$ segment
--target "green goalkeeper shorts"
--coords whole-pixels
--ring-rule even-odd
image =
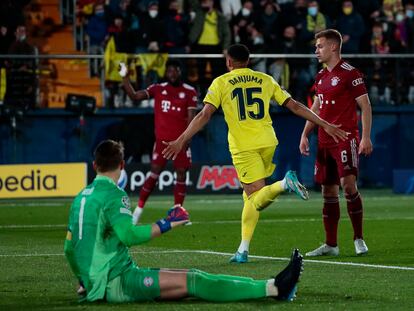
[[[144,269],[134,267],[129,269],[108,283],[106,289],[106,300],[112,303],[131,302],[148,301],[152,301],[160,297],[159,276],[159,269],[144,268]]]

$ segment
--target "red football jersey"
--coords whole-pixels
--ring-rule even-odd
[[[355,99],[367,93],[366,87],[361,73],[351,65],[341,60],[330,73],[325,67],[316,75],[315,82],[315,91],[320,103],[320,111],[319,116],[329,122],[338,125],[342,125],[341,129],[351,133],[352,137],[358,137],[357,103]],[[318,135],[319,144],[323,147],[336,145],[335,141],[321,128],[319,128]]]
[[[172,86],[168,83],[150,85],[147,89],[149,96],[154,99],[155,136],[157,140],[162,140],[169,141],[177,139],[187,127],[188,121],[188,109],[195,108],[197,104],[197,93],[193,87],[184,83],[177,87]]]

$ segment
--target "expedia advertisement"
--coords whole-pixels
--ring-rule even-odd
[[[236,171],[232,165],[200,164],[193,164],[191,168],[187,173],[187,177],[186,181],[187,187],[187,193],[235,193],[239,194],[242,192]],[[125,189],[128,193],[137,195],[143,185],[146,178],[150,172],[150,164],[127,164],[125,169],[127,173],[127,183]],[[159,174],[158,183],[153,192],[159,194],[172,194],[175,180],[174,170],[172,165],[167,165],[166,169]],[[93,180],[95,173],[90,171],[89,183]]]
[[[74,196],[86,185],[87,179],[87,163],[65,163],[63,164],[35,164],[13,165],[0,165],[0,198],[18,198],[41,197],[51,197]]]

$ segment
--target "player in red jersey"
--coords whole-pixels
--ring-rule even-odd
[[[140,191],[138,203],[133,215],[133,222],[137,223],[143,211],[144,206],[149,196],[156,185],[159,175],[164,168],[168,160],[162,156],[162,151],[164,147],[161,141],[169,141],[177,139],[186,128],[196,114],[197,94],[194,88],[187,84],[182,82],[180,64],[177,60],[169,60],[166,65],[166,81],[168,82],[150,85],[147,89],[143,90],[135,91],[132,86],[128,78],[128,72],[125,64],[121,63],[119,72],[123,79],[123,85],[129,97],[134,100],[141,100],[154,98],[154,108],[155,140],[152,156],[151,168],[151,172]],[[180,153],[174,161],[174,167],[176,175],[176,180],[174,188],[174,206],[182,206],[186,192],[186,174],[191,165],[191,151],[189,145],[180,152]]]
[[[342,188],[347,202],[347,210],[353,226],[355,251],[357,255],[368,253],[368,248],[363,238],[363,210],[361,198],[357,185],[359,154],[370,155],[373,149],[370,137],[372,118],[371,106],[363,78],[360,72],[342,59],[341,54],[342,36],[337,30],[329,29],[320,32],[315,35],[316,41],[316,55],[320,63],[327,65],[316,75],[315,82],[316,97],[311,109],[322,118],[331,123],[342,124],[341,128],[349,133],[348,139],[337,143],[320,128],[318,132],[318,147],[315,168],[315,180],[322,185],[322,193],[324,200],[323,219],[327,242],[318,248],[306,254],[307,256],[338,255],[339,251],[337,243],[337,229],[340,215],[339,200],[339,184]],[[299,146],[300,152],[304,155],[309,155],[309,145],[308,136],[316,125],[307,121],[304,128]],[[359,140],[357,112],[357,105],[361,109],[362,129],[362,136]]]

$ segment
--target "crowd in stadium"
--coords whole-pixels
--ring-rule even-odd
[[[86,17],[87,31],[92,46],[102,46],[109,35],[115,35],[117,48],[121,52],[135,53],[148,52],[188,53],[197,51],[197,45],[208,45],[215,53],[227,48],[231,42],[242,43],[248,46],[252,52],[275,53],[283,53],[290,46],[289,52],[313,53],[313,36],[315,32],[327,28],[337,28],[344,36],[343,53],[412,53],[414,49],[414,2],[399,0],[335,1],[321,0],[317,1],[295,0],[258,0],[254,1],[228,0],[215,1],[211,0],[165,1],[135,0],[78,0],[79,12]],[[216,36],[212,35],[199,43],[201,26],[208,19],[217,21]],[[200,14],[200,9],[210,14]]]
[[[344,41],[342,52],[347,54],[370,53],[375,54],[414,53],[414,2],[400,0],[334,1],[278,0],[235,1],[191,0],[152,1],[146,0],[84,0],[78,2],[78,13],[83,17],[91,54],[101,54],[109,37],[114,36],[117,52],[133,53],[165,52],[171,54],[198,53],[196,54],[223,53],[231,43],[241,43],[247,45],[252,53],[309,54],[314,53],[314,33],[327,28],[335,28],[342,33]],[[305,101],[315,73],[318,69],[317,64],[310,59],[271,60],[254,59],[252,63],[253,68],[270,74],[300,99]],[[393,80],[386,72],[394,70],[394,62],[378,59],[370,62],[365,71],[373,102],[384,101],[393,103],[392,94]],[[210,59],[210,72],[206,72],[206,62],[199,59],[193,77],[189,69],[188,79],[202,87],[208,85],[212,79],[225,71],[224,64],[220,59]],[[414,74],[410,69],[410,63],[402,66],[402,76],[406,77],[405,85],[399,85],[406,90],[404,97],[398,100],[405,102],[414,102]]]
[[[253,54],[314,54],[314,34],[322,29],[335,28],[342,33],[344,42],[342,52],[346,54],[369,53],[373,54],[414,53],[414,0],[368,0],[362,1],[340,0],[172,0],[165,1],[136,0],[78,0],[75,11],[84,28],[88,44],[87,51],[91,54],[103,54],[109,38],[114,38],[116,51],[121,53],[222,54],[232,42],[245,44]],[[414,80],[413,59],[373,58],[368,60],[356,58],[348,59],[364,72],[373,103],[414,103]],[[312,85],[313,78],[318,69],[316,61],[312,57],[291,59],[252,58],[253,69],[268,73],[299,99],[305,102]],[[184,74],[189,82],[200,87],[201,95],[212,79],[226,71],[223,59],[217,58],[208,59],[198,57],[197,62],[185,62]],[[14,30],[22,20],[22,7],[30,1],[1,1],[1,14],[0,53],[7,54],[15,38]],[[157,79],[153,78],[136,84],[140,87],[146,87]],[[95,66],[91,71],[92,75],[99,75],[99,67]],[[109,85],[110,93],[119,88]]]

